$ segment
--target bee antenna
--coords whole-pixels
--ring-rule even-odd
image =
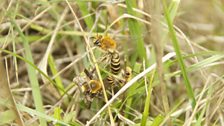
[[[84,72],[89,79],[92,79],[92,76],[90,72],[86,69],[84,69]]]
[[[94,69],[90,72],[93,74],[96,70],[95,66]]]

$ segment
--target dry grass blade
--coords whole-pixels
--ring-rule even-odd
[[[125,123],[129,125],[134,125],[136,124],[132,121],[126,118],[120,114],[118,114],[118,118],[124,122]]]
[[[68,10],[68,8],[66,8],[63,13],[61,17],[56,26],[55,30],[54,30],[50,41],[46,51],[44,55],[42,60],[41,61],[39,65],[39,67],[46,75],[47,73],[47,67],[49,54],[51,53],[52,47],[55,41],[56,36],[60,26]],[[47,80],[43,77],[41,78],[45,81]]]
[[[150,22],[140,18],[134,16],[129,14],[124,14],[120,16],[110,24],[107,28],[104,33],[107,33],[110,28],[119,21],[126,18],[131,19],[136,19],[134,20],[139,21],[148,25],[152,25],[151,24]]]
[[[7,79],[8,79],[7,73],[9,73],[5,70],[4,63],[3,65],[4,61],[2,58],[1,53],[0,56],[0,86],[1,84],[0,93],[0,101],[1,99],[0,108],[0,112],[2,116],[4,112],[9,111],[13,114],[15,118],[12,118],[14,122],[15,121],[19,126],[24,126],[24,123],[18,110],[17,109],[15,101],[11,92],[11,90]],[[6,118],[2,118],[0,122],[1,124],[5,125],[7,125],[2,122],[4,122]],[[7,68],[7,63],[6,66]],[[12,117],[7,117],[10,118]],[[11,122],[6,122],[9,123]]]
[[[45,13],[53,7],[50,6],[44,10],[36,16],[25,25],[22,29],[23,32],[26,28],[30,27],[28,26],[30,25],[38,19],[42,17],[44,13]]]
[[[164,67],[162,63],[162,58],[164,51],[164,36],[161,36],[166,34],[160,34],[163,32],[160,24],[157,20],[162,21],[162,19],[160,16],[162,12],[160,1],[156,0],[152,0],[149,2],[150,1],[145,1],[145,3],[146,11],[152,15],[151,19],[151,23],[152,23],[151,27],[147,26],[149,32],[150,31],[151,32],[150,37],[150,41],[151,41],[155,51],[156,57],[157,69],[160,86],[159,92],[161,92],[160,97],[162,100],[163,108],[166,114],[169,112],[170,106],[168,101],[167,86],[164,80]],[[171,125],[171,123],[168,124]]]
[[[207,87],[208,89],[208,84],[210,84],[211,76],[209,76],[206,83],[203,88],[200,94],[199,95],[199,99],[198,97],[197,104],[195,106],[193,111],[189,119],[186,120],[184,126],[190,126],[199,108],[197,107],[199,107],[199,103],[202,101],[202,97],[205,95],[206,91]]]

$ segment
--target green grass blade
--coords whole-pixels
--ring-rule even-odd
[[[204,115],[206,111],[206,108],[208,107],[204,107],[200,114],[198,119],[195,125],[196,126],[201,126],[202,124],[202,120]]]
[[[192,65],[187,68],[187,72],[193,72],[200,69],[204,68],[210,65],[215,63],[215,61],[220,60],[223,58],[224,58],[224,55],[220,54],[216,54],[208,58],[198,62],[198,63]],[[169,75],[170,77],[173,76],[178,75],[182,72],[178,70],[178,71],[175,72]]]
[[[192,65],[190,68],[193,70],[195,68],[201,68],[213,63],[216,61],[220,60],[220,59],[224,58],[224,55],[222,54],[217,54],[215,55],[214,55],[197,63]]]
[[[79,7],[83,17],[84,16],[85,16],[90,14],[88,10],[87,2],[80,1],[76,1]],[[94,23],[92,18],[93,17],[89,16],[85,18],[84,19],[84,20],[89,30],[91,29]]]
[[[161,115],[158,115],[154,120],[151,126],[160,126],[160,125],[164,119],[165,118]]]
[[[188,96],[191,101],[192,105],[192,108],[194,108],[196,104],[196,101],[193,90],[188,77],[185,65],[183,59],[180,48],[178,42],[177,37],[175,31],[173,27],[173,23],[171,19],[170,20],[170,15],[166,6],[165,0],[163,0],[163,6],[165,14],[165,17],[168,25],[169,31],[172,41],[176,54],[178,62],[181,68],[181,70],[184,80],[184,84],[185,84]]]
[[[62,111],[63,113],[62,109],[58,108],[60,107],[55,107],[57,108],[54,108],[54,118],[58,119],[56,120],[61,120],[62,118],[61,117]],[[60,126],[60,124],[56,123],[55,126]]]
[[[172,0],[172,1],[169,6],[168,10],[170,15],[170,19],[173,21],[177,13],[178,8],[179,6],[180,0]]]
[[[44,111],[40,89],[36,73],[36,71],[31,65],[27,64],[28,74],[29,79],[31,84],[32,92],[35,106],[37,110],[37,111],[45,113],[44,112]],[[25,58],[32,63],[34,63],[32,56],[32,54],[31,50],[29,46],[29,42],[27,40],[25,36],[22,32],[20,28],[16,23],[14,18],[10,17],[11,24],[15,27],[16,31],[18,32],[21,37],[23,41],[23,45],[25,50]],[[47,126],[46,121],[44,118],[39,118],[40,122],[40,125],[43,126]]]
[[[60,120],[54,118],[48,115],[47,115],[44,113],[31,109],[20,104],[17,104],[17,108],[21,111],[23,111],[29,113],[31,115],[36,115],[40,118],[43,118],[49,121],[51,121],[55,124],[56,122],[56,124],[60,124],[64,126],[70,126],[70,125]],[[40,126],[42,126],[41,123]]]
[[[135,40],[134,46],[137,47],[137,51],[138,55],[141,60],[146,59],[146,52],[144,46],[144,42],[142,34],[142,32],[141,28],[139,24],[136,20],[132,19],[129,18],[128,20],[128,24],[130,31],[131,36],[133,40]],[[134,0],[125,0],[127,6],[127,10],[128,14],[133,15],[131,16],[136,16],[136,13],[132,10],[137,6],[135,5],[136,1]]]
[[[0,114],[1,119],[0,120],[0,125],[6,125],[12,123],[15,119],[16,121],[16,116],[13,110],[8,110],[4,111],[1,111]]]
[[[141,126],[146,126],[147,120],[147,118],[149,114],[150,101],[151,97],[152,89],[152,85],[154,77],[155,71],[154,71],[151,77],[148,89],[148,94],[146,98],[145,103],[144,110],[141,122]]]
[[[63,95],[65,91],[64,86],[62,83],[60,76],[56,76],[55,79],[56,84],[56,88],[57,88],[61,96],[62,95]],[[50,56],[49,54],[48,63],[50,67],[51,73],[52,71],[53,76],[57,74],[58,72],[55,65],[54,60],[51,54]]]
[[[136,20],[132,19],[129,18],[128,20],[128,24],[131,36],[133,40],[135,40],[136,43],[132,44],[136,47],[137,47],[137,53],[136,57],[132,57],[132,61],[135,61],[132,63],[135,63],[136,59],[139,57],[141,60],[146,59],[146,52],[144,46],[144,41],[142,35],[141,28],[139,24]],[[133,16],[137,16],[136,14],[133,10],[133,8],[137,7],[136,6],[136,1],[134,0],[125,0],[127,6],[127,10],[128,14],[129,14]],[[130,98],[128,99],[126,104],[131,107],[132,102],[132,98]],[[126,111],[129,111],[128,107],[127,109],[126,107]],[[130,91],[132,90],[130,89],[129,89]],[[127,115],[126,116],[127,118]]]
[[[60,95],[63,96],[65,94],[66,90],[63,84],[60,76],[56,76],[55,79],[55,85],[54,85],[57,89]],[[48,58],[48,63],[51,71],[54,77],[58,72],[55,64],[55,62],[53,56],[50,54]],[[66,98],[65,100],[64,98],[64,103],[67,104],[68,104],[68,98]]]
[[[128,91],[127,92],[127,96],[126,94],[127,100],[125,106],[131,106],[133,102],[133,97],[131,96],[134,96],[137,92],[138,94],[137,88],[139,87],[139,83],[137,81],[136,84],[132,85]],[[140,64],[135,62],[133,71],[136,71],[134,72],[139,73],[141,69],[142,65]],[[129,113],[130,109],[131,108],[127,107],[125,109],[126,114],[125,112],[125,117],[128,117],[129,116],[128,111]]]

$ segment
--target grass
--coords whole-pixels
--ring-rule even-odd
[[[146,59],[146,53],[144,45],[144,41],[142,35],[142,31],[140,26],[138,22],[139,21],[137,21],[133,19],[128,19],[128,25],[130,30],[130,34],[136,42],[133,42],[133,45],[137,47],[136,50],[138,54],[138,56],[143,62],[143,59]],[[125,3],[126,1],[127,9],[127,13],[133,16],[137,16],[137,15],[134,10],[132,9],[136,7],[136,1],[134,0],[126,0]],[[134,58],[134,59],[138,59],[136,58],[138,57]]]
[[[147,118],[149,114],[150,101],[153,88],[152,89],[152,85],[154,77],[155,71],[154,71],[151,77],[147,92],[148,92],[145,102],[144,111],[142,117],[141,126],[145,126],[147,122]],[[157,122],[158,123],[159,121],[158,122],[156,118],[154,122],[156,123]],[[156,125],[160,125],[158,124],[156,124]]]
[[[205,1],[198,1],[190,0],[186,1],[172,0],[157,1],[157,7],[152,5],[146,6],[148,1],[127,0],[119,1],[92,0],[66,1],[59,0],[49,1],[15,1],[5,0],[0,3],[0,40],[1,64],[0,74],[6,76],[0,79],[5,87],[9,85],[9,91],[0,92],[1,99],[0,106],[0,115],[5,117],[0,121],[0,125],[39,125],[43,126],[50,125],[58,126],[62,125],[71,126],[96,125],[124,125],[145,126],[174,125],[178,126],[203,125],[224,125],[222,108],[224,104],[223,97],[223,79],[224,75],[223,71],[224,57],[222,49],[223,45],[223,16],[224,11],[221,0]],[[114,94],[111,94],[111,87],[105,80],[107,75],[112,75],[109,68],[108,63],[99,61],[105,53],[98,48],[94,48],[92,36],[107,34],[117,42],[117,49],[120,55],[121,67],[123,71],[125,66],[132,67],[132,79],[124,85],[114,89]],[[91,96],[80,91],[79,83],[73,83],[73,78],[84,75],[84,69],[90,71],[94,69],[92,79],[99,80],[103,87],[100,94],[95,95],[91,102]],[[6,104],[2,98],[12,101],[11,105]],[[84,79],[88,84],[90,78]],[[122,73],[116,77],[122,78]]]
[[[60,95],[64,95],[65,89],[63,83],[62,85],[62,81],[60,77],[61,76],[56,76],[55,79],[56,88],[58,88],[58,90],[60,94]],[[49,63],[48,63],[50,68],[53,75],[54,76],[59,72],[57,71],[55,62],[52,56],[53,55],[50,55],[48,61],[49,59]]]
[[[171,19],[169,12],[168,14],[168,9],[167,9],[165,1],[163,0],[163,8],[165,12],[165,16],[169,30],[172,41],[175,51],[177,55],[177,59],[179,63],[181,68],[181,72],[183,76],[184,80],[188,95],[192,103],[192,107],[194,108],[196,104],[196,100],[194,94],[194,92],[192,88],[191,84],[189,80],[190,80],[187,73],[185,64],[183,60],[181,52],[177,38],[175,31],[173,27],[173,23]]]
[[[28,74],[29,79],[31,84],[34,101],[34,103],[36,107],[37,111],[42,112],[44,112],[43,104],[41,95],[39,85],[36,74],[36,70],[28,64],[27,66]],[[11,15],[10,20],[11,18],[11,23],[15,28],[21,37],[23,41],[23,45],[25,50],[25,58],[32,63],[34,62],[32,57],[32,53],[29,46],[29,42],[26,40],[25,36],[22,32],[20,28],[16,23],[14,18],[12,16],[14,15]],[[46,120],[43,118],[39,118],[40,122],[40,125],[44,126],[48,125],[46,123]],[[17,7],[20,5],[18,4],[17,4],[18,6]]]
[[[39,117],[52,121],[52,122],[67,126],[68,126],[70,125],[66,123],[57,119],[43,113],[38,111],[33,110],[22,105],[18,104],[17,107],[20,111],[24,111],[30,114],[37,115]]]

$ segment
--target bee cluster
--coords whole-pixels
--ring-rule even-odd
[[[117,48],[117,44],[116,43],[113,39],[106,35],[107,36],[105,36],[100,35],[95,37],[94,46],[98,47],[104,52],[104,56],[102,57],[101,61],[106,61],[108,65],[107,69],[109,72],[109,73],[104,80],[105,87],[108,89],[112,89],[112,91],[114,87],[120,87],[127,83],[131,78],[132,74],[132,69],[129,67],[125,65],[125,67],[121,67],[121,60],[120,55],[116,48]],[[76,76],[73,80],[80,88],[81,92],[85,94],[87,96],[91,96],[87,98],[89,99],[101,93],[102,91],[102,84],[98,79],[95,73],[95,68],[93,69],[88,71],[86,68],[83,73],[78,76]]]

